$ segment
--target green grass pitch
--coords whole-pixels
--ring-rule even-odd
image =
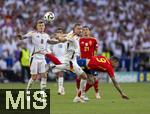
[[[105,83],[101,83],[100,82],[99,87],[101,91],[102,99],[100,100],[96,100],[94,94],[94,92],[93,87],[87,94],[90,99],[90,101],[86,103],[73,103],[72,101],[76,94],[75,83],[71,82],[73,83],[65,83],[65,85],[66,95],[62,96],[58,96],[57,93],[57,87],[56,83],[48,83],[48,85],[47,87],[51,89],[51,114],[150,114],[150,83],[129,83],[121,84],[121,86],[125,92],[130,98],[130,100],[123,100],[115,89],[112,84]],[[0,84],[0,88],[7,89],[8,89],[12,88],[17,89],[21,88],[22,89],[26,87],[26,84],[16,83],[11,83],[7,84]],[[36,83],[33,88],[39,88],[39,83]]]

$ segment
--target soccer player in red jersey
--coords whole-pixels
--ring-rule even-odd
[[[91,31],[90,27],[86,26],[85,25],[82,29],[82,36],[79,41],[80,49],[80,56],[81,58],[85,58],[89,59],[96,54],[97,54],[97,50],[98,46],[96,39],[97,38],[91,37]],[[100,99],[100,96],[98,90],[98,79],[94,76],[94,72],[92,72],[88,70],[84,70],[88,76],[89,78],[87,79],[92,79],[92,81],[89,81],[86,83],[85,90],[89,90],[89,87],[90,89],[93,85],[95,91],[95,95],[97,99]],[[80,80],[77,76],[76,81],[77,90],[79,90],[80,84]],[[88,97],[84,94],[86,93],[82,93],[82,99],[88,100]]]
[[[97,53],[97,49],[98,47],[96,39],[97,38],[91,37],[91,31],[89,27],[88,26],[84,26],[82,29],[82,36],[79,41],[80,46],[81,58],[88,58],[89,59]]]
[[[78,60],[78,64],[82,67],[86,67],[87,69],[94,70],[102,72],[107,72],[112,81],[114,86],[118,91],[123,99],[129,99],[127,95],[123,92],[120,86],[115,79],[114,70],[114,68],[118,67],[119,63],[119,59],[116,57],[114,57],[114,56],[109,59],[105,58],[107,57],[101,56],[94,56],[90,59],[82,59]],[[81,92],[79,92],[78,97],[82,96],[81,95]]]

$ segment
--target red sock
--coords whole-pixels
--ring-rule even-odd
[[[81,81],[78,77],[77,75],[76,78],[76,86],[79,91],[80,85],[80,81]]]
[[[56,65],[62,64],[61,63],[53,54],[49,53],[48,52],[45,56],[49,59]]]
[[[95,92],[98,93],[98,85],[99,83],[97,79],[96,79],[94,84],[93,84]]]
[[[86,82],[85,92],[86,92],[93,86],[91,84],[87,83]]]

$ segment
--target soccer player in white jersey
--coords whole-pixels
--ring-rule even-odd
[[[52,46],[52,52],[60,61],[61,59],[61,63],[63,63],[64,59],[65,50],[66,46],[66,43],[58,43],[60,44],[56,44]],[[52,71],[56,74],[57,77],[58,87],[58,95],[64,95],[65,94],[64,83],[63,85],[64,81],[64,76],[63,78],[64,74],[64,71],[61,71],[60,69],[56,69]],[[64,34],[64,30],[63,29],[59,27],[56,31],[56,35],[57,33],[61,34]]]
[[[30,89],[34,81],[36,80],[37,74],[40,74],[41,78],[41,90],[44,91],[46,87],[47,80],[46,65],[45,56],[39,52],[43,52],[46,51],[47,43],[58,43],[58,40],[52,39],[51,40],[48,34],[44,32],[45,30],[45,24],[43,20],[38,20],[35,25],[35,31],[28,32],[27,34],[23,35],[20,34],[16,36],[20,39],[24,39],[28,38],[31,39],[34,47],[34,49],[31,56],[30,65],[30,70],[31,78],[29,80],[27,87],[27,92]]]
[[[72,66],[74,74],[75,72],[79,77],[79,78],[83,79],[80,83],[80,90],[83,90],[84,86],[86,83],[87,76],[85,72],[82,69],[77,63],[77,56],[79,56],[80,55],[79,40],[81,32],[81,26],[80,24],[76,24],[73,28],[73,31],[72,31],[65,36],[63,37],[64,36],[60,37],[60,36],[58,37],[59,41],[64,42],[68,43],[67,44],[66,53],[65,51],[64,59],[64,63],[60,65],[54,65],[53,68],[64,70],[64,69],[69,70],[70,70],[70,66]],[[77,97],[74,98],[73,102],[84,102],[81,98],[77,96]]]

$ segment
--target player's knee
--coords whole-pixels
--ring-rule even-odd
[[[40,77],[47,78],[47,73],[41,73],[40,75],[42,76]]]
[[[31,76],[32,80],[36,80],[37,75],[33,75]]]

